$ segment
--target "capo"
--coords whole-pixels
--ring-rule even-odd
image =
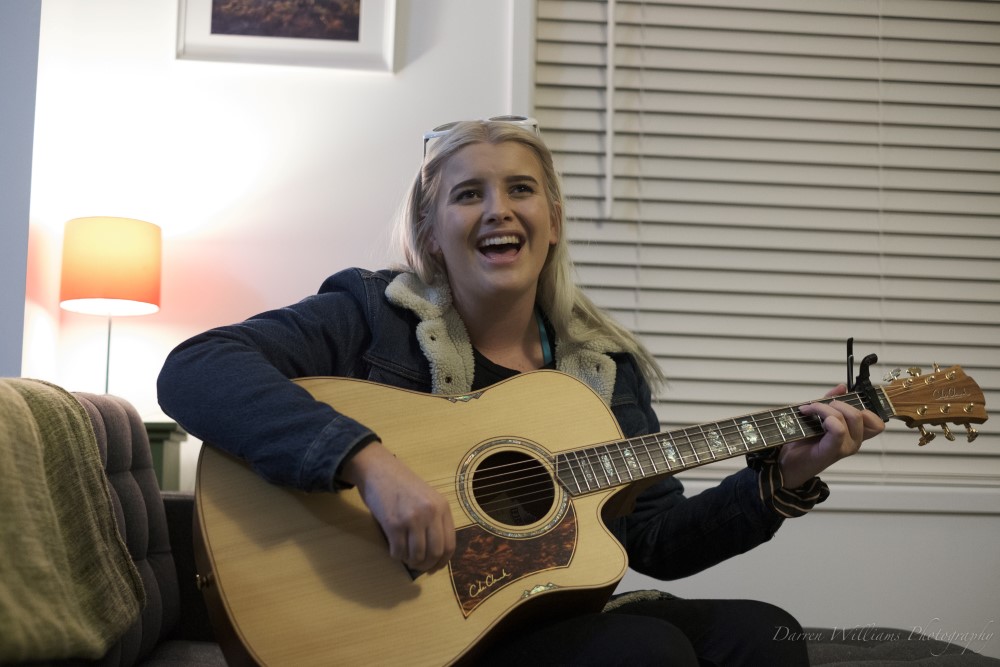
[[[847,341],[847,388],[849,392],[866,392],[872,390],[870,379],[870,367],[879,361],[876,354],[869,354],[861,361],[861,368],[856,378],[854,375],[854,359],[853,344],[854,340],[852,336]]]
[[[857,377],[852,377],[854,373],[854,363],[853,338],[849,338],[847,342],[847,383],[848,391],[857,393],[862,400],[862,404],[869,406],[886,421],[888,419],[878,401],[876,393],[870,379],[870,367],[879,361],[876,354],[869,354],[862,359]]]
[[[853,391],[855,382],[854,377],[854,370],[853,337],[847,339],[847,378],[846,385],[849,393]]]

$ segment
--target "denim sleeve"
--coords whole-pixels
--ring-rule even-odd
[[[758,496],[758,477],[756,471],[746,468],[727,477],[718,485],[689,498],[684,496],[682,484],[674,478],[667,478],[648,489],[638,498],[635,509],[626,519],[627,548],[631,567],[639,572],[661,580],[677,579],[695,574],[731,557],[745,552],[770,539],[782,523],[782,518],[764,505]]]
[[[729,476],[718,485],[689,498],[685,496],[682,483],[672,476],[658,481],[639,495],[633,511],[622,520],[626,548],[629,554],[630,566],[636,571],[661,580],[677,579],[697,573],[733,556],[744,552],[770,539],[782,523],[782,518],[764,504],[760,497],[757,471],[746,468]],[[638,400],[638,408],[645,416],[644,425],[633,419],[631,423],[620,423],[629,437],[659,431],[659,421],[652,408],[649,388],[641,374],[636,373],[634,394]]]
[[[312,398],[307,391],[288,381],[292,378],[317,375],[359,376],[370,336],[362,296],[347,289],[331,290],[305,299],[292,306],[263,313],[241,323],[214,329],[183,342],[168,355],[157,381],[158,399],[163,410],[194,436],[248,461],[261,476],[272,482],[307,490],[335,490],[335,474],[352,449],[374,437],[369,429]]]

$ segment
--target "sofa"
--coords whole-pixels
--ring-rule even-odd
[[[38,380],[0,378],[0,665],[77,665],[175,667],[212,667],[226,664],[196,582],[193,543],[194,498],[191,493],[161,491],[156,479],[146,429],[135,408],[118,396],[72,393]],[[843,666],[927,665],[1000,667],[1000,660],[988,658],[952,644],[890,628],[866,628],[856,632],[806,628],[810,659],[814,665]],[[52,541],[52,535],[85,535],[79,540]]]
[[[200,592],[196,589],[192,542],[193,495],[181,493],[160,493],[145,427],[133,405],[118,397],[85,393],[70,394],[55,385],[33,380],[5,378],[0,379],[0,610],[0,664],[89,665],[113,666],[210,667],[227,664],[213,634]]]

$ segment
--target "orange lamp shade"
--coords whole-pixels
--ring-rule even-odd
[[[115,217],[87,217],[70,220],[65,226],[60,295],[60,306],[69,311],[108,316],[143,315],[159,311],[161,272],[161,231],[158,226],[139,220]]]

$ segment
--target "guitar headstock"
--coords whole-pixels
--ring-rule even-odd
[[[971,425],[984,423],[988,418],[982,391],[976,382],[959,366],[941,369],[935,365],[933,373],[924,376],[918,368],[909,368],[906,377],[899,377],[900,371],[894,371],[889,377],[897,378],[881,388],[892,406],[892,417],[899,418],[910,427],[918,428],[921,434],[920,445],[924,445],[936,436],[927,430],[926,425],[940,426],[948,440],[956,440],[949,427],[949,423],[965,426],[968,440],[973,441],[979,433]]]

